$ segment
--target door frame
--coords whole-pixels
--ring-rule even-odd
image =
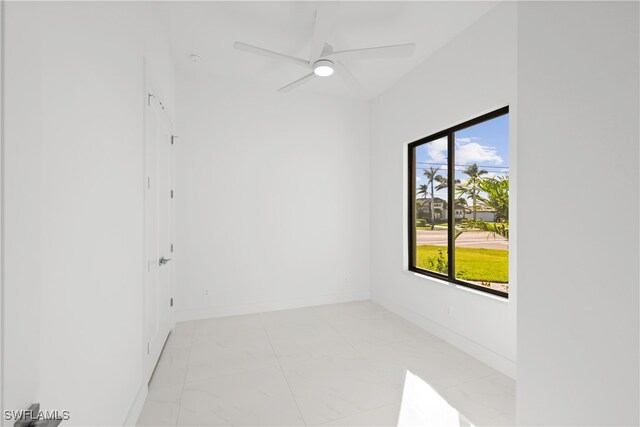
[[[142,186],[143,196],[142,206],[143,210],[143,231],[142,264],[143,269],[142,292],[142,334],[141,345],[143,386],[146,387],[151,379],[159,358],[155,362],[153,367],[148,365],[149,346],[146,328],[146,300],[147,296],[146,289],[149,278],[147,270],[149,259],[156,257],[152,254],[148,254],[147,245],[148,234],[147,201],[148,196],[147,185],[148,171],[146,161],[148,147],[147,136],[147,130],[149,101],[150,95],[156,98],[161,107],[169,126],[169,132],[173,141],[175,137],[175,126],[162,101],[163,99],[161,92],[156,90],[159,86],[153,76],[153,72],[149,70],[147,60],[143,57],[143,68],[144,72],[143,85],[143,125],[142,129],[143,139],[143,154],[142,158],[143,166]],[[169,284],[168,289],[169,297],[175,302],[175,284],[174,270],[175,259],[167,267],[171,269],[168,273]],[[173,149],[174,145],[172,142],[169,147],[170,160],[169,171],[171,188],[174,188],[175,155]],[[174,220],[175,216],[175,209],[172,198],[169,204],[170,208],[169,223],[170,240],[173,241],[175,234]],[[168,337],[175,325],[175,303],[169,309],[169,333],[163,339],[161,349],[165,345]],[[174,257],[175,251],[169,256]]]

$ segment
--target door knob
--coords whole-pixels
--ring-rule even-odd
[[[171,259],[171,258],[160,257],[159,261],[159,265],[161,266],[168,263]]]

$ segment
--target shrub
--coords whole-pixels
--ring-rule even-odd
[[[448,272],[448,260],[444,256],[441,249],[438,249],[438,257],[429,257],[428,260],[429,269],[433,271],[438,271],[436,272],[447,274]]]

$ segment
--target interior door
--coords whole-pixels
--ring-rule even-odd
[[[173,305],[172,292],[173,262],[171,261],[173,249],[172,240],[172,219],[173,191],[172,186],[173,162],[172,149],[173,145],[172,126],[161,102],[152,92],[148,90],[145,117],[145,250],[146,266],[145,281],[144,308],[145,358],[144,369],[146,382],[150,379],[167,337],[173,325]]]

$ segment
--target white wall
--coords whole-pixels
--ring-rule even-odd
[[[4,269],[3,265],[4,255],[3,251],[4,241],[4,233],[2,225],[4,222],[3,204],[4,186],[4,165],[3,163],[4,155],[0,153],[0,352],[2,352],[2,344],[4,340],[3,323],[3,312],[2,303],[4,296],[3,284],[4,282]],[[0,2],[0,149],[4,138],[4,98],[5,94],[4,85],[4,34],[5,26],[4,22],[5,14],[4,2]],[[4,413],[3,410],[2,386],[3,382],[3,359],[0,355],[0,412]]]
[[[176,244],[177,316],[179,320],[286,308],[367,298],[369,286],[369,185],[368,105],[363,102],[351,101],[298,91],[285,94],[276,93],[274,87],[210,76],[181,72],[178,79],[178,123],[180,130],[177,144],[177,239]]]
[[[639,182],[639,8],[637,2],[526,2],[518,4],[518,87],[519,109],[518,138],[518,209],[520,222],[519,237],[518,369],[517,420],[519,425],[639,425],[639,249],[638,204]],[[606,218],[580,215],[587,200],[592,202],[602,196],[613,202],[607,205]],[[553,208],[553,216],[539,215],[540,198]]]
[[[511,105],[510,120],[511,197],[512,211],[510,216],[512,229],[516,226],[515,200],[517,181],[515,160],[516,32],[515,4],[510,3],[497,6],[374,101],[371,109],[371,299],[422,326],[510,376],[515,376],[516,344],[515,330],[517,290],[515,257],[517,233],[512,231],[510,245],[510,300],[506,301],[447,285],[429,278],[419,277],[407,271],[406,223],[406,144],[500,107]],[[451,316],[446,313],[446,305],[452,306]]]
[[[41,172],[39,168],[41,161],[41,117],[40,94],[41,43],[39,38],[32,35],[38,34],[39,9],[28,3],[6,5],[5,30],[5,103],[3,177],[4,181],[3,196],[4,233],[3,276],[4,281],[3,304],[3,394],[3,409],[28,408],[37,392],[39,368],[40,326],[39,294],[40,290],[39,269],[41,264],[40,235],[40,214],[39,209]]]
[[[70,410],[71,418],[66,425],[121,425],[125,420],[142,385],[143,172],[143,56],[147,56],[162,92],[172,105],[173,79],[168,49],[148,5],[125,3],[41,3],[9,2],[7,8],[6,104],[7,114],[4,163],[6,167],[5,220],[5,317],[4,380],[4,409],[23,409],[33,402],[41,402],[43,409]]]

